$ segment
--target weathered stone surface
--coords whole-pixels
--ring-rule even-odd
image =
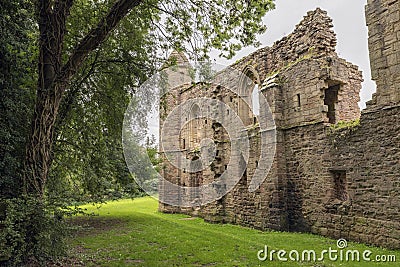
[[[244,86],[245,90],[239,90],[235,81],[221,75],[221,83],[237,89],[236,94],[223,86],[204,84],[192,84],[189,75],[183,68],[175,79],[185,83],[171,90],[163,99],[163,105],[160,114],[160,126],[174,108],[195,98],[204,97],[222,101],[227,106],[207,105],[193,106],[189,112],[181,112],[177,119],[184,126],[180,129],[170,129],[180,138],[166,137],[167,141],[179,144],[176,151],[160,151],[163,157],[181,154],[190,162],[205,155],[213,155],[212,163],[201,162],[206,166],[202,171],[191,173],[189,164],[183,159],[174,165],[164,160],[163,176],[174,184],[195,187],[218,180],[228,170],[233,177],[245,169],[238,182],[228,194],[207,205],[201,205],[202,193],[195,189],[174,191],[160,185],[160,193],[184,203],[198,203],[192,209],[159,204],[162,212],[180,212],[200,216],[211,222],[234,223],[256,228],[311,232],[335,238],[342,238],[394,248],[400,248],[400,102],[399,79],[400,75],[399,2],[391,0],[369,0],[366,12],[370,36],[369,40],[372,72],[378,87],[377,92],[361,115],[357,104],[362,80],[361,73],[356,66],[338,57],[335,51],[336,40],[331,21],[326,12],[319,9],[308,13],[292,33],[272,46],[260,49],[231,66],[251,78],[267,101],[276,124],[269,125],[276,130],[276,138],[272,140],[269,131],[261,131],[258,123],[269,116],[266,110],[266,103],[260,103],[260,116],[256,118],[242,100],[249,100],[254,86]],[[227,107],[237,113],[246,127],[245,133],[229,134],[226,125],[233,123],[229,118]],[[247,162],[230,146],[247,137],[249,141],[249,157]],[[252,193],[247,189],[257,168],[266,173],[266,178],[259,188]],[[276,145],[270,169],[266,168],[260,160],[266,158],[272,150],[261,151],[260,147],[265,140],[269,146]],[[221,122],[206,118],[200,118],[195,115],[197,109],[208,114],[218,114],[223,117]],[[331,126],[339,122],[351,122],[359,119],[361,124],[338,129]],[[215,150],[204,145],[201,140],[207,138],[214,141]],[[181,54],[173,54],[182,62],[188,63]],[[223,189],[215,186],[215,193]]]
[[[366,18],[369,31],[369,44],[370,60],[372,79],[376,81],[377,87],[377,91],[373,99],[370,103],[379,106],[400,104],[400,65],[399,67],[400,56],[400,2],[393,0],[369,0],[366,9]]]

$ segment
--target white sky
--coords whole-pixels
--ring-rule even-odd
[[[313,10],[319,7],[327,11],[329,16],[333,19],[334,29],[338,40],[337,49],[339,56],[356,65],[362,70],[364,79],[363,87],[360,94],[361,100],[359,104],[361,108],[365,108],[365,102],[371,99],[372,95],[376,89],[375,83],[371,80],[368,49],[368,37],[364,11],[366,0],[275,0],[276,8],[272,11],[268,12],[263,21],[268,28],[265,34],[259,36],[258,39],[262,44],[259,48],[266,46],[272,46],[274,42],[291,33],[308,11]],[[219,64],[228,65],[258,49],[253,47],[248,47],[239,52],[233,59],[229,60],[217,57],[218,53],[213,53],[213,57]]]

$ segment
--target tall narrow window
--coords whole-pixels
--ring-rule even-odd
[[[301,107],[301,95],[299,94],[297,94],[297,107]]]
[[[246,168],[241,179],[239,182],[243,185],[247,185],[247,170]]]
[[[243,81],[239,84],[238,93],[237,106],[238,110],[238,114],[240,118],[245,126],[251,125],[253,116],[251,109],[253,109],[253,113],[258,113],[259,107],[253,107],[251,102],[256,103],[258,102],[258,97],[252,102],[253,94],[259,93],[253,89],[258,89],[256,84],[258,79],[256,77],[258,76],[255,71],[251,68],[244,69]]]
[[[191,109],[190,116],[190,130],[189,137],[190,135],[188,146],[191,147],[191,145],[195,145],[199,140],[198,139],[198,119],[200,116],[200,109],[198,105],[196,104],[194,104]]]
[[[243,155],[241,153],[239,160],[239,169],[238,167],[239,174],[243,175],[241,177],[241,178],[238,183],[242,185],[246,185],[247,183],[247,165],[245,160],[244,159]]]
[[[200,198],[200,187],[202,183],[203,178],[202,173],[202,169],[201,162],[198,157],[195,157],[191,160],[190,165],[190,185],[191,189],[190,196],[192,200],[199,198]]]
[[[252,110],[254,115],[258,116],[259,114],[260,107],[259,100],[259,95],[258,84],[256,84],[253,90],[252,95]]]
[[[185,149],[186,147],[186,143],[184,138],[182,141],[182,149]]]
[[[340,88],[340,85],[339,84],[332,86],[328,87],[325,91],[324,105],[328,106],[328,109],[327,116],[329,120],[329,123],[335,124],[336,122],[336,104],[338,100],[338,92]]]
[[[342,201],[346,201],[348,198],[347,190],[346,171],[342,170],[331,170],[331,174],[333,181],[333,196],[334,198]]]

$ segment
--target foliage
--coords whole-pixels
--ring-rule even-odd
[[[122,19],[104,42],[101,38],[91,40],[90,49],[79,51],[81,61],[73,62],[74,67],[70,70],[70,64],[85,38],[95,38],[89,34],[107,14],[111,7],[122,1],[112,1],[100,2],[96,0],[85,1],[79,0],[72,3],[70,11],[59,13],[59,19],[66,21],[66,31],[62,22],[58,28],[43,29],[40,36],[44,38],[40,48],[44,56],[55,57],[42,60],[57,61],[58,53],[62,57],[61,64],[67,62],[61,69],[66,71],[55,75],[47,71],[40,75],[53,75],[39,80],[52,80],[55,76],[63,83],[58,86],[66,90],[62,99],[59,114],[55,113],[55,119],[35,117],[35,125],[43,124],[42,120],[48,120],[46,127],[52,128],[52,120],[56,120],[54,138],[50,140],[32,140],[27,150],[30,158],[27,165],[33,178],[27,180],[27,185],[36,180],[40,180],[39,184],[46,183],[48,174],[45,170],[55,162],[50,172],[48,191],[58,195],[62,192],[71,192],[71,188],[79,189],[75,195],[95,196],[95,200],[113,186],[130,185],[132,181],[123,165],[119,132],[128,97],[134,97],[135,87],[139,86],[160,64],[157,58],[158,51],[170,48],[184,49],[188,47],[193,54],[205,54],[213,47],[227,52],[230,56],[243,45],[256,44],[256,35],[266,30],[261,24],[262,16],[273,7],[273,2],[269,0],[232,2],[220,1],[215,2],[202,1],[192,2],[180,1],[160,2],[152,0],[144,1],[134,7],[132,11]],[[64,32],[56,42],[62,42],[63,50],[48,54],[47,49],[54,49],[47,36],[58,30]],[[57,109],[57,100],[45,101],[49,96],[39,95],[36,108],[48,110]],[[148,100],[138,99],[137,111],[143,120],[149,109],[144,103]],[[55,156],[45,159],[42,163],[45,167],[37,169],[32,163],[49,153]],[[43,3],[48,1],[40,1],[39,9],[43,23],[47,23],[49,14],[44,16],[42,12],[48,12]],[[55,147],[53,152],[51,147],[36,148],[35,142],[42,144],[50,143]],[[36,132],[43,129],[33,129],[33,135],[42,136]],[[196,44],[186,43],[187,40],[196,40]],[[66,73],[66,78],[57,77]],[[68,87],[64,85],[65,81],[69,82]],[[69,9],[69,1],[66,7],[59,7]]]
[[[354,119],[356,120],[348,121],[339,121],[335,124],[331,125],[331,128],[333,131],[347,129],[351,129],[356,127],[360,125],[360,119]]]
[[[2,228],[0,234],[0,265],[5,266],[19,266],[24,263],[30,262],[32,264],[36,262],[39,263],[49,259],[58,257],[64,255],[64,239],[67,233],[66,226],[63,221],[61,211],[57,210],[46,210],[48,207],[41,201],[35,198],[30,197],[22,198],[8,199],[0,201],[0,205],[5,213],[0,218],[0,228]]]
[[[123,140],[125,149],[124,154],[128,168],[132,174],[136,182],[141,189],[145,192],[150,195],[156,194],[158,191],[158,185],[159,177],[157,171],[159,171],[158,166],[160,160],[154,143],[150,143],[148,137],[146,144],[141,144],[136,138],[133,134],[128,134],[124,133],[124,140]],[[124,131],[128,131],[127,127],[124,127]]]
[[[148,136],[147,140],[146,145],[147,154],[149,158],[152,165],[157,172],[160,172],[160,164],[162,163],[162,159],[163,158],[159,157],[157,144],[154,135],[152,135],[150,139]]]
[[[22,197],[22,180],[24,163],[26,138],[30,129],[30,120],[32,116],[37,78],[36,70],[37,58],[37,27],[34,21],[34,9],[31,1],[23,0],[0,2],[0,63],[0,197],[0,266],[18,266],[23,263],[35,259],[39,261],[58,255],[64,251],[63,243],[65,231],[63,227],[62,221],[55,219],[54,212],[49,211],[48,206],[37,199]]]
[[[23,169],[23,162],[25,150],[25,140],[29,130],[29,124],[33,106],[34,88],[36,84],[36,79],[34,66],[36,52],[34,48],[31,44],[35,38],[35,28],[32,20],[33,8],[30,1],[22,0],[16,1],[1,1],[0,6],[0,114],[0,197],[15,197],[19,194],[21,186],[21,172]]]
[[[394,266],[394,263],[370,262],[361,261],[357,262],[331,261],[326,257],[324,261],[316,262],[282,262],[278,261],[275,253],[274,262],[262,262],[257,259],[257,252],[267,244],[269,251],[284,250],[288,252],[292,250],[300,251],[313,249],[317,252],[337,248],[337,241],[312,234],[269,231],[265,232],[236,225],[224,224],[210,224],[199,218],[195,218],[180,214],[165,214],[157,212],[158,204],[156,200],[147,197],[130,200],[122,200],[109,203],[98,209],[88,205],[83,207],[99,214],[99,216],[86,221],[94,228],[80,232],[77,238],[69,241],[70,244],[77,248],[75,256],[77,260],[82,260],[86,266],[215,266],[342,266],[366,267],[375,266]],[[348,249],[356,249],[362,252],[367,249],[372,251],[373,255],[395,255],[398,261],[400,254],[400,250],[392,251],[360,244],[348,242]],[[84,252],[77,247],[86,247]],[[83,217],[75,218],[81,222]]]
[[[248,0],[230,1],[219,0],[215,1],[202,0],[196,1],[176,0],[157,2],[158,3],[145,2],[146,5],[151,5],[163,12],[164,16],[156,18],[162,22],[154,21],[154,26],[158,29],[157,33],[162,41],[160,45],[161,50],[165,50],[172,45],[176,49],[189,49],[195,58],[202,58],[207,57],[207,53],[211,48],[215,48],[221,51],[220,56],[230,58],[239,50],[244,46],[254,45],[258,47],[259,43],[256,39],[256,35],[265,32],[266,28],[262,23],[262,19],[267,12],[274,8],[273,1],[269,0],[247,1]]]

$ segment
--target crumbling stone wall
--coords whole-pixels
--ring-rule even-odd
[[[335,170],[339,169],[344,171],[346,175],[346,187],[348,198],[345,202],[337,200],[321,221],[322,227],[331,232],[330,234],[336,237],[340,235],[349,239],[388,247],[399,248],[400,244],[400,159],[400,107],[394,107],[371,112],[366,111],[362,115],[360,125],[342,129],[335,131],[328,136],[332,145],[330,153],[333,160],[331,168]]]
[[[274,88],[266,89],[266,93],[272,89],[280,91],[285,104],[281,109],[281,117],[278,123],[280,127],[283,140],[284,153],[276,156],[283,157],[286,164],[282,168],[286,175],[286,198],[288,230],[295,231],[310,231],[321,234],[328,235],[328,233],[315,227],[321,219],[320,217],[326,212],[325,205],[331,201],[330,191],[332,187],[330,169],[332,162],[330,154],[330,145],[327,135],[331,125],[328,115],[328,108],[325,104],[326,92],[334,84],[338,89],[335,110],[336,122],[357,120],[360,116],[357,104],[359,100],[358,95],[361,85],[361,74],[357,67],[337,57],[327,57],[318,59],[306,59],[279,73],[282,83]]]
[[[371,103],[380,106],[391,105],[400,103],[400,95],[399,91],[400,77],[399,53],[400,49],[400,3],[396,0],[368,0],[368,4],[366,8],[366,18],[369,31],[369,45],[370,59],[372,79],[376,81],[377,87],[377,91]]]
[[[340,236],[353,240],[394,248],[400,247],[400,156],[400,108],[399,104],[400,96],[399,84],[400,64],[399,52],[400,48],[400,2],[391,0],[369,0],[366,9],[367,24],[369,29],[369,46],[372,77],[376,82],[378,89],[362,114],[359,125],[351,125],[342,129],[336,130],[328,134],[330,145],[328,153],[331,158],[331,182],[337,179],[332,173],[340,171],[345,179],[346,200],[335,199],[330,205],[326,205],[326,213],[312,224],[314,232],[336,237]]]
[[[399,201],[400,189],[399,115],[400,111],[398,104],[399,90],[398,80],[400,61],[398,54],[399,39],[396,37],[399,11],[400,7],[398,1],[369,1],[366,11],[370,35],[370,52],[372,73],[378,87],[373,99],[361,116],[360,123],[353,122],[338,129],[316,124],[311,126],[299,127],[286,132],[288,191],[288,210],[290,230],[307,231],[335,238],[343,238],[393,248],[400,248],[400,226],[398,220],[400,216],[400,205]],[[338,109],[343,121],[351,121],[351,116],[341,115],[348,112],[343,106]],[[347,97],[356,97],[351,92]]]
[[[271,169],[265,170],[267,177],[257,190],[250,193],[248,189],[251,177],[259,163],[261,140],[268,137],[260,130],[257,117],[242,106],[241,99],[250,97],[253,87],[249,87],[247,91],[235,94],[223,87],[206,84],[192,84],[188,74],[182,69],[178,78],[186,83],[170,91],[164,98],[160,123],[178,105],[196,97],[205,97],[220,100],[237,112],[246,126],[250,145],[250,158],[246,165],[246,171],[232,191],[215,202],[193,208],[184,208],[160,204],[160,210],[164,212],[180,212],[200,216],[209,221],[239,224],[256,228],[311,232],[335,238],[342,238],[395,248],[400,248],[400,237],[399,168],[400,164],[399,115],[399,37],[397,33],[399,6],[398,1],[370,0],[366,9],[367,20],[370,31],[371,68],[378,87],[373,99],[361,115],[358,105],[362,79],[361,73],[356,66],[338,57],[335,51],[336,39],[332,27],[332,21],[325,11],[318,9],[308,13],[291,34],[269,47],[263,48],[244,58],[231,66],[247,75],[258,85],[259,93],[265,95],[276,125],[276,150]],[[239,167],[242,163],[240,157],[230,150],[231,141],[222,124],[210,120],[196,118],[181,129],[177,129],[181,148],[177,153],[184,153],[188,159],[198,158],[201,148],[200,140],[205,137],[214,140],[218,152],[213,162],[199,174],[191,174],[185,171],[183,166],[174,166],[164,161],[163,176],[172,182],[181,185],[191,184],[194,176],[204,184],[210,183],[224,172],[229,161],[233,160]],[[161,192],[182,200],[190,197],[190,192],[171,192],[161,186]],[[181,54],[173,54],[181,62],[188,62]],[[190,114],[182,114],[181,120],[190,120]],[[211,107],[199,106],[203,111]],[[260,116],[265,107],[261,105]],[[336,124],[344,126],[340,130]],[[218,110],[223,114],[227,110]]]

